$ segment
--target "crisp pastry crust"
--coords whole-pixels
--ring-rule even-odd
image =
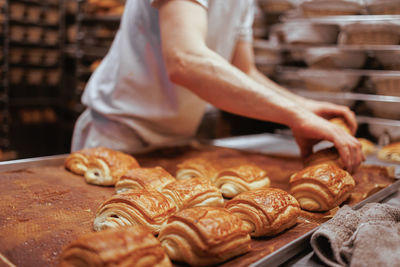
[[[334,164],[341,168],[343,168],[344,165],[340,157],[339,153],[335,147],[331,147],[329,148],[323,149],[318,151],[303,159],[303,164],[306,168],[307,167],[319,164],[324,163]]]
[[[215,167],[213,162],[207,159],[203,158],[194,158],[183,161],[182,163],[181,163],[177,165],[176,179],[180,180],[194,178],[205,178],[213,182],[215,178],[217,171]]]
[[[240,217],[249,227],[251,236],[257,237],[262,236],[270,236],[275,235],[292,226],[295,224],[300,213],[300,206],[297,200],[292,196],[283,190],[274,188],[255,190],[242,193],[226,203],[225,207],[234,214]]]
[[[167,198],[159,192],[155,190],[145,190],[130,190],[113,196],[102,204],[98,209],[96,213],[96,217],[94,221],[94,230],[97,231],[103,230],[109,228],[115,228],[123,226],[141,225],[146,227],[151,232],[154,234],[158,234],[161,226],[167,219],[171,215],[176,211],[175,205]]]
[[[308,167],[297,173],[293,174],[290,178],[290,192],[298,201],[302,209],[313,211],[327,211],[339,205],[348,198],[355,185],[355,182],[352,176],[348,173],[334,164],[322,163],[324,164],[319,164]]]
[[[176,181],[176,179],[164,169],[161,167],[156,167],[152,168],[137,168],[129,170],[123,175],[119,179],[115,186],[117,194],[131,189],[146,189],[150,190],[154,189],[160,191],[169,183]]]
[[[398,163],[400,163],[400,142],[396,142],[388,145],[384,147],[380,150],[378,152],[378,158],[381,160],[393,162]]]
[[[209,180],[201,178],[194,178],[192,179],[178,180],[174,182],[170,183],[164,187],[161,193],[171,200],[176,206],[180,210],[187,208],[199,206],[205,206],[222,207],[224,203],[224,200],[220,191],[218,188],[211,184]]]
[[[64,164],[67,169],[79,175],[84,175],[86,182],[93,184],[109,186],[110,185],[114,185],[121,176],[128,170],[140,167],[135,158],[125,153],[102,147],[97,147],[95,148],[90,148],[71,153],[67,158]]]
[[[161,246],[160,242],[149,232],[143,227],[127,227],[115,229],[108,229],[104,231],[86,234],[71,243],[64,249],[60,259],[60,267],[75,266],[133,266],[137,267],[154,266],[164,267],[165,266],[172,266],[172,264]]]
[[[224,197],[231,198],[243,192],[257,189],[266,188],[270,186],[270,180],[266,172],[257,166],[249,163],[242,164],[238,164],[232,167],[224,168],[220,170],[215,178],[214,184],[220,189]]]
[[[362,151],[365,156],[371,155],[375,153],[376,149],[376,145],[369,140],[364,138],[357,138],[360,143],[361,143],[362,147]]]
[[[348,134],[353,135],[353,134],[347,123],[341,118],[338,117],[336,118],[331,119],[328,121],[339,126],[347,132]]]
[[[240,218],[234,215],[224,208],[206,207],[197,207],[183,210],[171,216],[166,224],[161,229],[159,237],[162,246],[173,261],[185,262],[191,265],[208,265],[217,264],[235,256],[245,253],[250,250],[250,243],[251,239],[247,229]]]

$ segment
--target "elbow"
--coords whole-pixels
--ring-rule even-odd
[[[188,67],[187,56],[186,57],[183,53],[181,54],[175,54],[166,58],[165,62],[169,80],[174,83],[181,85],[183,85],[186,79],[188,71]]]

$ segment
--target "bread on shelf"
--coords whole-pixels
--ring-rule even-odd
[[[303,1],[300,5],[301,10],[304,17],[313,18],[311,17],[332,16],[355,15],[361,14],[363,7],[360,1],[352,0],[310,0],[306,1]]]
[[[400,38],[400,25],[388,22],[367,21],[369,22],[360,22],[350,23],[341,27],[341,31],[338,39],[340,44],[349,45],[395,45],[399,44]]]

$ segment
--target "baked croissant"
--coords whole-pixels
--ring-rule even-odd
[[[158,234],[161,226],[167,219],[172,214],[176,211],[175,205],[167,198],[159,192],[155,190],[130,190],[113,196],[102,204],[98,209],[96,213],[96,217],[94,221],[94,230],[97,231],[103,230],[109,228],[114,228],[123,226],[140,225],[145,226],[151,232],[154,234]]]
[[[360,143],[361,143],[362,147],[362,151],[365,156],[367,156],[375,153],[376,149],[376,147],[374,143],[367,139],[363,138],[357,138]]]
[[[348,198],[355,185],[355,182],[353,178],[349,173],[333,164],[322,163],[322,164],[314,165],[306,168],[299,172],[294,174],[290,178],[290,185],[291,187],[290,192],[298,201],[302,209],[313,211],[327,211],[339,205]]]
[[[143,227],[127,227],[115,229],[108,229],[104,231],[86,234],[69,244],[63,251],[60,258],[60,267],[87,266],[131,266],[135,267],[156,266],[163,267],[172,265],[169,259],[161,246],[159,241]]]
[[[306,167],[324,163],[335,164],[342,169],[344,165],[340,157],[339,153],[335,147],[330,147],[318,151],[305,158],[303,161],[303,165]]]
[[[250,235],[255,237],[276,235],[286,229],[291,227],[295,224],[300,213],[300,206],[295,198],[283,190],[275,188],[266,188],[268,189],[263,189],[244,192],[240,194],[226,203],[225,207],[234,214],[240,217],[250,230]]]
[[[266,188],[270,186],[270,180],[265,171],[255,165],[246,163],[246,164],[225,168],[218,172],[215,178],[214,184],[220,189],[224,197],[231,198],[243,192],[256,189]]]
[[[90,148],[77,151],[70,154],[65,161],[65,167],[76,174],[83,175],[88,183],[100,185],[114,185],[121,176],[128,170],[139,167],[139,165],[135,158],[127,154],[117,151],[102,147],[97,147],[95,148]]]
[[[198,206],[207,206],[222,207],[224,203],[224,200],[220,191],[218,188],[211,184],[210,180],[199,178],[192,179],[178,180],[167,185],[162,189],[161,193],[171,200],[176,206],[178,210]]]
[[[331,119],[328,121],[339,126],[349,134],[352,135],[354,134],[352,132],[348,125],[343,118],[340,118],[339,117]]]
[[[127,190],[134,189],[146,189],[150,190],[154,189],[158,191],[161,191],[163,187],[172,182],[177,180],[165,170],[161,167],[155,167],[153,168],[137,168],[129,170],[123,175],[119,179],[115,186],[117,194]]]
[[[396,142],[388,145],[384,147],[380,150],[378,152],[378,158],[382,160],[387,161],[398,163],[400,163],[400,142]]]
[[[217,264],[235,256],[245,253],[250,250],[250,243],[251,239],[247,229],[240,218],[232,214],[227,210],[223,208],[209,207],[197,207],[183,210],[171,216],[161,230],[158,239],[172,261],[186,262],[191,265],[208,265]]]
[[[194,158],[186,160],[185,161],[177,165],[176,179],[180,180],[194,178],[205,178],[213,182],[217,171],[216,170],[213,163],[209,160],[204,158]]]

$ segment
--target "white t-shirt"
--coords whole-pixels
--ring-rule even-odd
[[[206,103],[190,91],[171,82],[168,78],[162,55],[158,11],[156,7],[161,0],[156,1],[146,0],[128,0],[125,9],[118,32],[108,53],[91,77],[82,98],[82,102],[91,110],[103,116],[111,122],[121,124],[133,130],[142,140],[151,145],[160,144],[194,135],[206,108]],[[196,0],[201,5],[207,10],[208,16],[207,46],[230,62],[237,39],[251,41],[254,4],[254,0]],[[118,139],[119,131],[111,133]]]

